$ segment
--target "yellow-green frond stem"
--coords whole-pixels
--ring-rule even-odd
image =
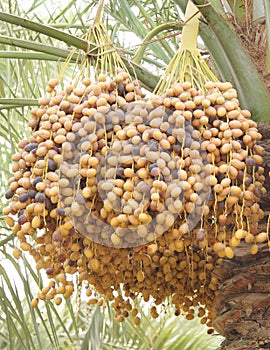
[[[192,1],[189,1],[186,10],[181,39],[181,46],[172,59],[158,83],[155,89],[155,93],[160,94],[164,93],[167,89],[175,83],[188,81],[196,88],[204,90],[204,84],[208,81],[218,81],[218,80],[202,57],[197,47],[197,39],[199,27],[199,15],[197,7],[193,3]]]
[[[199,23],[200,13],[197,8],[193,3],[191,0],[189,0],[188,4],[186,9],[184,22],[181,39],[181,48],[184,50],[188,50],[192,52],[198,51],[197,50],[197,40],[199,28]]]
[[[99,2],[97,11],[96,16],[94,22],[94,26],[97,25],[99,25],[101,22],[102,14],[104,6],[104,0],[100,0]]]

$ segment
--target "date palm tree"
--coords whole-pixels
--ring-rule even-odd
[[[7,228],[1,214],[1,281],[0,296],[1,316],[0,348],[45,349],[122,349],[216,349],[221,338],[215,335],[210,339],[202,335],[203,329],[196,331],[199,322],[195,320],[187,324],[174,318],[169,311],[163,321],[149,321],[146,313],[141,325],[136,329],[128,320],[122,325],[114,322],[110,307],[103,313],[99,308],[89,311],[75,300],[67,301],[65,307],[57,308],[49,303],[40,312],[30,308],[33,286],[40,285],[40,277],[26,258],[20,266],[12,256],[10,248],[14,245],[14,237]],[[88,44],[82,37],[93,20],[91,14],[96,11],[97,1],[76,1],[51,3],[34,0],[28,3],[18,0],[12,3],[6,0],[0,3],[0,66],[0,124],[1,162],[0,167],[3,183],[0,188],[1,198],[5,191],[5,184],[10,175],[11,156],[15,151],[19,140],[28,136],[26,125],[28,108],[37,105],[38,98],[43,95],[48,79],[57,75],[73,48],[88,50]],[[270,76],[270,5],[268,0],[193,0],[202,15],[200,30],[202,51],[211,61],[211,65],[221,80],[232,81],[237,89],[242,107],[250,110],[257,121],[262,123],[262,133],[268,138],[267,124],[270,110],[269,88]],[[107,0],[104,8],[106,25],[110,30],[112,41],[122,55],[131,74],[135,73],[148,91],[153,91],[161,74],[165,69],[178,47],[187,0],[143,1]],[[243,245],[238,251],[234,259],[223,263],[215,272],[220,284],[215,303],[217,316],[213,326],[225,339],[221,349],[260,349],[269,347],[270,337],[268,326],[269,290],[267,275],[269,268],[269,248],[262,249],[260,255],[251,257]],[[16,283],[12,279],[9,269],[15,269]],[[263,199],[264,211],[268,212],[267,199]],[[65,70],[66,82],[71,78],[69,70]],[[1,203],[1,213],[6,200]],[[77,61],[73,54],[71,61]]]

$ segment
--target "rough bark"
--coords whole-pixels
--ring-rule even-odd
[[[236,249],[235,256],[232,260],[224,260],[223,264],[216,268],[214,272],[219,281],[219,290],[213,306],[217,316],[214,322],[214,328],[226,338],[221,347],[222,350],[254,350],[270,349],[270,253],[267,245],[261,246],[260,253],[254,256],[250,254],[248,245],[244,243]],[[270,124],[259,124],[259,130],[263,135],[263,139],[260,143],[264,147],[266,151],[264,159],[265,177],[266,177],[265,186],[267,190],[267,194],[261,200],[261,206],[265,212],[265,218],[261,225],[262,230],[265,230],[266,222],[270,209],[270,182],[269,178],[270,164]]]
[[[264,185],[267,191],[267,193],[261,200],[260,204],[263,210],[264,210],[267,216],[270,211],[270,179],[269,175],[270,167],[270,123],[260,123],[258,124],[259,128],[259,132],[261,133],[263,137],[259,144],[264,147],[265,151],[264,159],[264,163],[263,166],[265,170],[264,173],[266,180]],[[270,110],[269,112],[269,118],[270,116]]]
[[[215,270],[215,276],[220,280],[219,292],[216,298],[214,306],[217,316],[214,322],[214,328],[227,339],[222,343],[222,349],[233,350],[270,349],[270,343],[270,257],[268,247],[262,250],[260,254],[256,256],[250,255],[249,248],[243,244],[236,252],[236,257],[230,261],[225,261],[220,267]]]

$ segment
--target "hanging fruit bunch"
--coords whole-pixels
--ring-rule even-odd
[[[196,306],[202,322],[210,326],[214,316],[211,306],[218,286],[212,271],[222,258],[234,258],[234,249],[243,240],[250,244],[252,254],[257,252],[259,243],[268,241],[268,233],[258,233],[258,222],[264,215],[257,202],[264,193],[262,159],[263,149],[255,144],[261,137],[247,110],[241,110],[236,92],[229,83],[218,82],[198,53],[195,39],[188,38],[188,25],[197,25],[196,15],[184,28],[181,47],[168,67],[151,99],[146,101],[139,81],[131,79],[118,53],[114,50],[106,30],[97,18],[86,39],[96,44],[97,50],[84,58],[70,84],[62,92],[58,87],[61,79],[50,79],[47,90],[50,96],[40,99],[40,106],[32,110],[29,125],[31,129],[30,139],[19,142],[19,152],[13,156],[13,173],[6,196],[11,202],[4,212],[19,243],[13,254],[19,255],[19,250],[27,251],[34,257],[38,270],[45,270],[50,281],[32,302],[34,307],[38,301],[54,299],[56,304],[71,296],[78,285],[86,288],[89,304],[100,303],[96,293],[102,294],[111,301],[119,321],[130,315],[139,323],[135,299],[141,296],[152,304],[151,317],[158,317],[158,305],[165,303],[168,297],[175,306],[177,315],[184,313],[189,320],[194,317]],[[194,45],[185,47],[187,40]]]
[[[186,14],[187,22],[183,29],[181,48],[175,55],[166,70],[156,89],[157,94],[161,96],[153,98],[153,104],[162,105],[166,108],[179,110],[185,119],[185,124],[192,126],[194,134],[200,142],[201,156],[208,158],[204,170],[208,171],[208,182],[211,188],[208,204],[209,210],[209,218],[213,218],[214,233],[214,239],[220,242],[213,242],[212,248],[221,257],[233,258],[233,249],[239,245],[241,238],[252,244],[250,250],[254,255],[258,249],[256,243],[261,243],[268,240],[268,236],[265,232],[258,234],[258,222],[265,216],[258,203],[261,197],[266,191],[263,185],[265,179],[263,175],[264,171],[262,166],[264,149],[256,144],[262,137],[257,128],[257,124],[250,119],[251,115],[249,111],[241,109],[236,91],[229,82],[219,82],[202,58],[195,44],[198,30],[198,9],[189,1]],[[227,230],[226,225],[233,226],[233,229]],[[180,85],[177,81],[185,82]],[[194,30],[190,29],[194,26]]]

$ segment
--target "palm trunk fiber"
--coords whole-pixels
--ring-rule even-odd
[[[219,291],[215,300],[214,307],[217,316],[214,322],[214,327],[225,339],[221,347],[222,350],[255,350],[270,349],[270,253],[267,245],[262,246],[259,253],[255,256],[250,254],[249,249],[246,244],[242,244],[236,251],[235,256],[232,260],[225,260],[223,264],[215,269],[215,275],[219,281]],[[260,204],[265,213],[265,220],[261,225],[262,231],[266,230],[266,223],[270,209],[270,181],[269,177],[270,163],[270,124],[260,124],[259,129],[263,136],[263,140],[259,143],[265,148],[266,152],[264,159],[264,164],[266,181],[265,186],[267,190],[267,194],[262,199]]]

